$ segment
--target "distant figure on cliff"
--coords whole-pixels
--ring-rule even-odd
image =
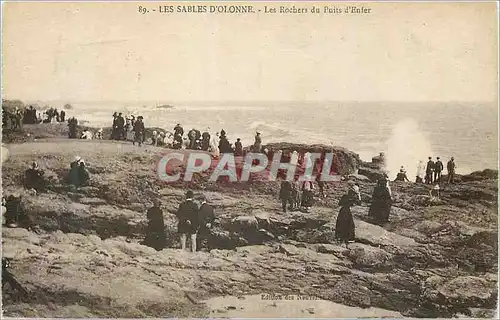
[[[407,176],[406,171],[403,166],[400,168],[400,172],[397,175],[396,180],[395,178],[394,182],[398,181],[405,182],[405,181],[410,182]]]
[[[210,150],[212,154],[212,156],[217,158],[220,155],[218,147],[219,141],[219,136],[221,135],[217,131],[215,137],[212,137],[210,145]]]
[[[242,156],[243,154],[243,149],[242,145],[241,140],[240,138],[237,138],[237,141],[235,143],[235,156]]]
[[[183,141],[183,137],[184,131],[180,124],[178,124],[173,128],[174,134],[173,145],[173,149],[181,149],[182,147]]]
[[[220,154],[227,153],[232,153],[234,152],[229,141],[228,140],[225,134],[223,136],[221,133],[219,144],[219,152]]]
[[[428,157],[428,160],[426,168],[426,172],[425,183],[428,184],[432,184],[433,182],[433,175],[435,163],[432,161],[432,157]]]
[[[211,136],[210,135],[208,127],[207,130],[202,133],[201,146],[201,150],[206,151],[208,151],[210,147],[210,140]]]
[[[180,235],[181,249],[186,250],[187,235],[190,235],[191,241],[191,251],[196,253],[196,235],[199,227],[198,222],[198,207],[193,200],[194,195],[192,191],[188,190],[186,193],[186,200],[181,203],[176,213],[176,215],[179,221],[178,224],[178,232]]]
[[[147,210],[147,216],[148,224],[146,230],[146,236],[143,242],[144,245],[151,247],[158,251],[162,250],[166,245],[166,240],[164,222],[163,212],[161,208],[161,204],[159,200],[155,199],[152,207]]]
[[[372,197],[372,202],[369,209],[368,215],[374,219],[377,224],[383,224],[389,221],[390,210],[392,205],[392,200],[391,193],[387,185],[387,178],[382,178],[378,180],[377,184],[374,189]]]
[[[118,116],[117,112],[114,112],[113,115],[112,129],[111,136],[111,140],[117,140],[118,138]]]
[[[140,115],[137,119],[137,120],[134,125],[134,139],[133,144],[134,146],[137,141],[140,147],[143,142],[144,138],[143,139],[144,135],[145,127],[143,121],[143,117],[141,116]]]
[[[151,140],[151,144],[155,146],[157,145],[157,140],[159,137],[159,135],[156,130],[153,130],[152,133]]]
[[[352,214],[350,208],[356,203],[356,199],[348,194],[344,194],[341,198],[339,202],[340,209],[337,217],[335,231],[335,238],[346,245],[347,249],[349,242],[353,242],[355,239],[355,226]]]
[[[262,139],[260,135],[260,132],[256,132],[255,139],[253,147],[253,152],[257,152],[255,153],[261,152],[261,149]]]
[[[456,165],[454,161],[454,157],[451,157],[447,164],[448,178],[448,182],[449,184],[453,184],[454,183],[454,179],[456,167]]]
[[[440,159],[440,157],[437,157],[437,159],[434,165],[434,182],[435,182],[439,183],[441,180],[441,172],[442,172],[444,168],[443,164]]]
[[[103,128],[100,128],[96,133],[95,138],[98,140],[102,140],[103,138]]]
[[[78,138],[77,133],[77,126],[78,122],[76,118],[73,117],[68,119],[68,123],[69,131],[68,135],[69,139],[76,139]]]
[[[117,140],[124,140],[126,139],[125,130],[125,120],[122,115],[122,113],[119,113],[117,119]]]

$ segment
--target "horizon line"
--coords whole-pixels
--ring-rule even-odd
[[[148,99],[138,100],[134,99],[128,100],[113,100],[109,99],[97,100],[58,99],[31,99],[9,98],[2,97],[2,101],[18,101],[31,103],[42,102],[48,103],[52,102],[77,103],[142,103],[173,104],[178,103],[182,104],[189,103],[200,104],[223,103],[245,104],[246,103],[302,103],[306,104],[327,103],[479,103],[488,104],[499,103],[498,99],[496,100],[302,100],[304,101],[298,100],[172,100]]]

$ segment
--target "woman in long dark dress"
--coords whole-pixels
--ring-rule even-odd
[[[389,217],[390,211],[392,205],[392,201],[390,192],[387,186],[387,179],[382,178],[378,181],[377,185],[374,190],[372,197],[372,202],[368,214],[371,217],[379,224],[385,223],[389,221]]]
[[[351,212],[350,207],[354,205],[356,201],[352,196],[346,194],[340,199],[339,204],[341,207],[337,218],[335,232],[335,238],[346,244],[347,248],[349,241],[354,241],[355,237],[355,227],[353,217]]]

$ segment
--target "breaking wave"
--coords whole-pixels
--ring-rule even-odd
[[[429,140],[425,133],[420,129],[418,123],[412,119],[405,119],[395,124],[392,130],[391,135],[387,142],[386,159],[386,169],[391,179],[394,179],[395,175],[399,172],[400,167],[404,166],[407,172],[409,179],[413,180],[416,174],[419,160],[426,162],[427,158],[433,154],[431,145]]]

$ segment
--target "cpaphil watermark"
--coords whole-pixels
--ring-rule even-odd
[[[202,175],[214,182],[223,179],[233,182],[244,182],[257,179],[263,181],[276,181],[278,177],[291,181],[317,181],[328,182],[341,181],[341,175],[337,173],[337,160],[334,153],[309,153],[303,154],[293,153],[285,155],[279,151],[269,156],[263,153],[248,153],[244,156],[236,156],[231,153],[226,153],[217,158],[212,158],[210,154],[200,151],[190,150],[189,152],[183,151],[173,151],[165,153],[158,163],[157,168],[158,179],[165,182],[192,181],[196,175]]]

